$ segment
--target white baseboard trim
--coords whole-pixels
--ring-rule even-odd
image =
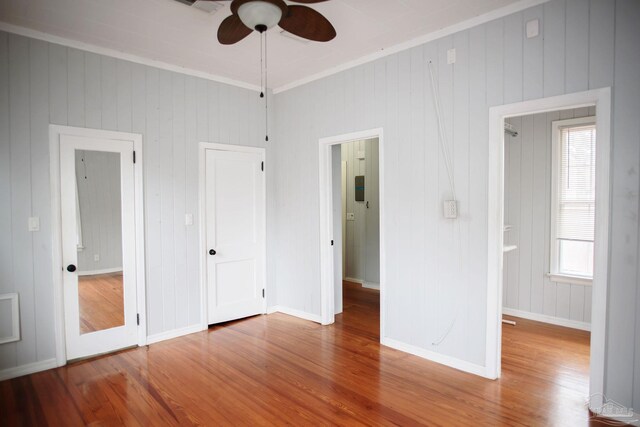
[[[202,325],[198,324],[186,327],[172,330],[156,334],[150,335],[147,338],[147,345],[152,344],[171,339],[202,331],[203,329]]]
[[[31,363],[11,368],[0,370],[0,381],[2,381],[22,376],[27,375],[46,370],[51,369],[58,367],[57,360],[54,358],[45,360]]]
[[[555,317],[542,314],[535,313],[503,307],[503,314],[507,315],[540,322],[576,329],[587,331],[591,331],[591,327],[590,323]]]
[[[96,275],[114,273],[123,271],[123,267],[114,267],[116,268],[111,268],[98,270],[94,270],[78,272],[76,276],[83,276]]]
[[[487,375],[487,369],[483,366],[478,365],[453,357],[438,353],[405,343],[386,337],[385,337],[380,341],[383,345],[441,364],[464,372],[480,376],[485,378],[494,379]]]
[[[321,320],[321,316],[313,314],[299,310],[286,307],[277,305],[279,306],[272,306],[267,309],[267,314],[272,314],[277,312],[288,315],[296,317],[318,323],[322,323]]]
[[[361,279],[347,277],[342,280],[360,284],[363,288],[378,290],[380,290],[380,285],[379,283],[367,282]]]

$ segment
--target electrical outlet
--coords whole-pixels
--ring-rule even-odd
[[[354,221],[355,219],[355,214],[353,213],[347,213],[346,215],[346,219],[349,221]]]
[[[188,213],[186,214],[185,215],[185,225],[188,226],[192,226],[193,224],[193,214]]]
[[[94,262],[99,262],[100,260],[100,255],[98,254],[94,254]]]
[[[455,200],[448,200],[444,202],[444,217],[448,219],[453,219],[457,218],[458,215],[457,210],[457,201]]]

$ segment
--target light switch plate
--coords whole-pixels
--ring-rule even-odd
[[[526,32],[527,38],[533,38],[538,36],[539,34],[539,22],[538,18],[530,21],[529,20],[526,24]]]
[[[39,217],[30,217],[28,220],[28,228],[30,232],[35,232],[40,230],[40,226]]]
[[[355,219],[355,214],[353,213],[347,213],[346,215],[346,219],[350,221],[354,221]]]
[[[192,226],[193,224],[193,214],[188,213],[186,214],[185,215],[185,225],[188,226]]]
[[[448,200],[444,202],[444,217],[448,219],[453,219],[457,218],[458,215],[457,210],[457,201],[455,200]]]
[[[447,64],[454,64],[456,61],[456,49],[454,48],[447,50]]]

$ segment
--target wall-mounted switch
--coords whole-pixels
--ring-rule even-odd
[[[447,64],[454,64],[456,61],[456,49],[454,48],[447,50]]]
[[[32,217],[28,218],[28,230],[31,232],[35,232],[40,230],[40,226],[39,217]]]
[[[457,218],[458,214],[457,209],[457,201],[455,200],[448,200],[444,202],[444,217],[448,219],[453,219]]]
[[[100,260],[100,255],[98,254],[94,254],[94,262],[99,262]]]
[[[539,34],[539,22],[538,18],[530,21],[529,20],[526,24],[526,34],[527,38],[533,38],[538,36]]]
[[[188,213],[186,214],[185,215],[185,225],[188,226],[192,226],[193,224],[193,214]]]
[[[355,219],[355,214],[353,213],[347,213],[346,215],[346,219],[349,221],[354,221]]]

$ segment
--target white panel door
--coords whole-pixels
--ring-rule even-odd
[[[63,275],[63,296],[67,360],[71,360],[117,350],[137,344],[137,324],[134,187],[133,142],[129,141],[65,135],[60,135],[60,181]],[[101,258],[108,258],[111,262],[106,270],[101,263],[99,270],[94,267]],[[91,257],[88,262],[78,256],[81,251],[91,251]]]
[[[264,156],[263,152],[246,152],[206,150],[206,216],[208,319],[209,324],[218,323],[264,313],[265,254],[265,194],[263,164]]]

